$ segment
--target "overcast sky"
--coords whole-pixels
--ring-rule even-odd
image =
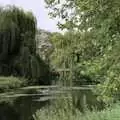
[[[21,7],[26,10],[29,10],[33,12],[37,19],[38,25],[39,28],[47,30],[53,32],[58,31],[57,27],[56,23],[57,25],[57,20],[51,20],[48,15],[48,11],[45,9],[45,5],[44,0],[0,0],[0,5],[2,5],[15,4],[17,6]]]

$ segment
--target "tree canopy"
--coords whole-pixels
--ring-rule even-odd
[[[36,24],[36,19],[32,13],[30,12],[26,12],[23,10],[14,6],[9,6],[7,7],[1,7],[0,12],[0,17],[1,15],[0,22],[0,75],[4,75],[7,76],[11,75],[15,76],[19,76],[27,78],[32,81],[28,81],[30,82],[33,82],[46,80],[47,81],[41,83],[48,83],[49,79],[49,65],[48,65],[40,58],[38,54],[36,54],[36,43],[35,39],[36,37],[36,33],[37,27],[36,29],[37,22]]]
[[[120,40],[119,42],[120,36],[120,22],[119,24],[120,16],[120,4],[119,0],[87,0],[72,0],[74,1],[68,0],[45,0],[48,8],[52,17],[58,17],[62,19],[58,24],[62,29],[66,28],[73,31],[77,34],[73,37],[70,38],[72,42],[72,45],[68,48],[70,52],[74,45],[75,47],[76,45],[75,50],[79,53],[79,57],[80,59],[76,66],[79,66],[78,77],[80,74],[82,70],[82,74],[84,74],[88,76],[93,80],[98,81],[101,83],[99,91],[101,91],[101,95],[104,95],[105,98],[113,96],[113,95],[116,96],[120,89],[120,68],[119,70],[120,62],[120,57],[119,50]],[[71,36],[75,35],[73,34],[75,33],[71,32]],[[65,48],[63,52],[67,51]]]

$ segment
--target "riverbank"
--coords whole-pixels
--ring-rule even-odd
[[[22,78],[19,78],[11,76],[8,77],[0,76],[0,93],[7,92],[18,88],[26,86],[26,80]]]
[[[81,113],[79,110],[75,109],[73,109],[68,104],[63,107],[63,104],[61,108],[60,105],[58,109],[58,107],[51,107],[42,109],[37,111],[35,115],[33,115],[34,119],[35,120],[120,120],[120,104],[112,105],[114,106],[105,109],[101,111],[97,111],[97,110],[92,111],[86,110],[85,113]],[[68,108],[69,106],[69,110]]]

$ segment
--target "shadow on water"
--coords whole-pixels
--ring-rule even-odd
[[[97,107],[98,110],[103,109],[103,105],[102,102],[98,102],[95,95],[93,94],[91,90],[87,89],[69,88],[61,88],[57,87],[53,88],[52,87],[48,89],[47,87],[44,88],[37,88],[28,89],[24,89],[21,91],[16,93],[4,95],[5,99],[6,100],[1,101],[0,104],[0,120],[33,120],[32,115],[39,109],[45,106],[47,106],[51,104],[51,100],[53,103],[55,99],[60,99],[61,94],[62,95],[67,96],[67,95],[69,92],[72,96],[75,107],[79,108],[81,112],[83,112],[86,104],[88,108],[92,110],[93,107]],[[1,95],[0,96],[2,99]]]
[[[31,98],[29,97],[18,97],[20,98],[16,98],[18,99],[14,101],[13,105],[10,104],[6,102],[2,102],[0,105],[0,120],[33,120],[32,117],[32,115],[37,111],[35,110],[42,108],[40,107],[45,106],[46,102],[41,102],[43,103],[37,102],[33,102]]]
[[[19,112],[17,112],[13,106],[8,103],[4,102],[0,103],[0,120],[20,120],[20,116]]]
[[[11,96],[9,96],[9,99],[4,101],[0,102],[0,120],[33,120],[32,116],[36,111],[38,109],[42,108],[44,106],[49,104],[49,101],[45,101],[39,102],[33,101],[34,99],[38,99],[41,97],[38,95],[35,96],[36,92],[32,90],[32,91],[30,89],[29,93],[28,91],[26,96],[22,96],[22,95],[19,97],[17,97],[13,99],[13,97]],[[29,94],[31,93],[31,91],[33,95]]]
[[[16,112],[20,113],[20,120],[32,120],[32,115],[37,111],[35,110],[39,109],[44,106],[48,104],[48,101],[40,102],[36,102],[32,100],[36,98],[34,97],[20,97],[15,101],[14,102],[14,108],[18,111]]]

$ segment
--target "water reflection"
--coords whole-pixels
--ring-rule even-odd
[[[0,120],[20,120],[20,116],[19,112],[17,112],[15,108],[10,104],[6,102],[2,102],[1,104],[0,102]]]

